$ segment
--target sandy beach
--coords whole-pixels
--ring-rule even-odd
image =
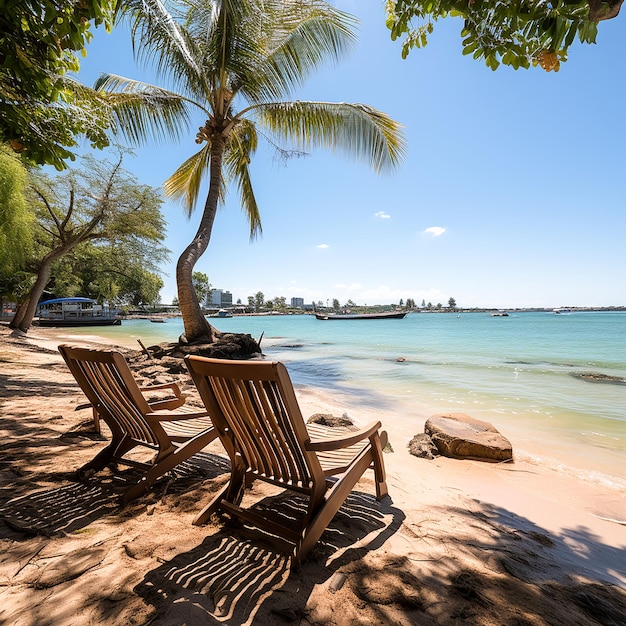
[[[75,410],[86,401],[55,348],[64,339],[60,330],[34,329],[25,336],[12,334],[6,326],[0,326],[0,625],[125,623],[130,624],[431,624],[512,625],[540,624],[623,625],[626,613],[626,494],[579,482],[556,471],[516,460],[513,464],[495,464],[439,458],[427,461],[408,454],[406,434],[394,431],[393,420],[381,415],[358,415],[359,423],[379,418],[389,433],[393,451],[385,455],[390,497],[377,503],[370,475],[361,480],[299,571],[289,572],[288,548],[269,541],[252,528],[224,525],[218,518],[199,528],[192,525],[193,517],[228,478],[226,456],[217,441],[172,475],[160,480],[148,494],[124,508],[119,505],[120,484],[107,470],[83,483],[74,481],[74,472],[106,444],[94,431],[90,409]],[[311,387],[296,388],[305,417],[315,413],[352,414],[339,397],[335,402]],[[198,401],[190,380],[183,376],[181,382],[192,403]],[[255,496],[278,499],[272,490],[254,486]]]

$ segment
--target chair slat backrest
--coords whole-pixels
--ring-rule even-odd
[[[153,426],[148,423],[145,416],[150,410],[133,377],[124,358],[119,352],[98,350],[61,345],[59,350],[72,373],[90,402],[111,429],[127,435],[136,441],[155,447],[159,445],[159,437]]]
[[[304,449],[308,435],[287,370],[281,363],[266,361],[235,361],[189,356],[186,361],[195,383],[214,423],[223,434],[227,430],[231,431],[235,454],[240,455],[248,469],[273,482],[308,489],[314,480],[323,480],[323,474],[316,455]]]

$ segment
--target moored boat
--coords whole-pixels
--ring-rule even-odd
[[[58,298],[39,303],[37,310],[38,319],[37,324],[41,327],[67,327],[90,326],[121,325],[121,318],[117,310],[111,309],[106,305],[98,305],[96,300],[80,297],[72,298]]]
[[[392,312],[368,313],[315,313],[316,319],[325,321],[328,320],[344,320],[375,319],[403,319],[408,313],[404,311],[390,311]]]

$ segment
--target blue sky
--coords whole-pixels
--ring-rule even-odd
[[[262,291],[266,297],[303,297],[306,302],[336,299],[364,304],[396,303],[403,299],[445,304],[452,296],[460,307],[537,307],[626,305],[626,223],[623,168],[626,163],[626,122],[618,110],[624,99],[626,68],[623,63],[623,17],[601,24],[597,46],[575,44],[559,73],[501,68],[496,72],[461,54],[460,21],[449,19],[437,24],[428,46],[401,60],[400,42],[392,42],[385,26],[384,3],[340,0],[335,4],[360,19],[358,43],[345,60],[313,76],[293,99],[362,102],[374,106],[403,124],[409,154],[395,174],[381,175],[341,154],[321,151],[284,163],[278,162],[270,149],[260,148],[251,166],[254,188],[261,211],[264,235],[252,242],[234,189],[217,215],[210,247],[195,268],[208,274],[213,287],[231,291],[235,301]],[[103,71],[150,81],[152,76],[134,62],[128,33],[118,30],[109,35],[99,28],[78,75],[88,85]],[[180,145],[152,144],[140,149],[124,164],[144,183],[158,187],[197,147],[193,140],[200,118]],[[169,226],[166,244],[172,252],[161,299],[168,304],[176,294],[174,268],[176,260],[195,233],[200,213],[188,220],[178,204],[167,200],[162,206]]]

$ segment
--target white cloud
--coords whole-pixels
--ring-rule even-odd
[[[316,246],[319,249],[328,249],[330,245],[323,243]]]
[[[425,234],[432,235],[430,236],[436,237],[440,236],[445,233],[447,229],[443,227],[435,226],[427,228],[422,232]]]
[[[391,216],[384,211],[379,211],[375,213],[374,216],[381,219],[390,219]]]

